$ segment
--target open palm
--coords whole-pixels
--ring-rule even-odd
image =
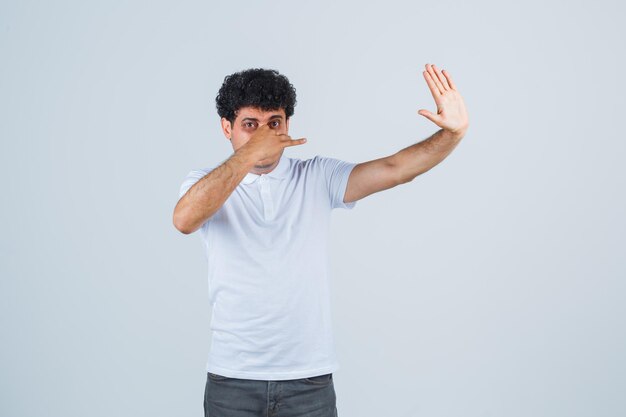
[[[436,114],[422,108],[417,112],[430,120],[442,129],[455,133],[464,133],[469,124],[469,119],[464,101],[457,89],[449,73],[445,70],[440,70],[434,65],[430,64],[426,64],[426,70],[422,73],[434,98],[437,109]]]

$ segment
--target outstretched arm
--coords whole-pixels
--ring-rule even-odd
[[[437,106],[437,113],[435,114],[423,109],[417,112],[442,128],[429,138],[404,149],[390,156],[358,164],[354,168],[350,174],[344,199],[346,203],[356,201],[366,196],[410,181],[419,175],[429,170],[448,156],[464,136],[469,125],[468,114],[462,97],[458,91],[449,73],[445,70],[440,70],[434,65],[426,64],[426,69],[423,74]]]

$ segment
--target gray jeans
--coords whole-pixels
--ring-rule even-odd
[[[272,381],[243,379],[227,377],[208,372],[204,397],[204,417],[337,417],[336,398],[332,375],[330,374],[298,379]]]

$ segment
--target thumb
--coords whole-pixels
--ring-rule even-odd
[[[417,113],[427,118],[431,121],[436,124],[439,124],[441,119],[440,116],[436,115],[429,111],[424,109],[420,109]]]

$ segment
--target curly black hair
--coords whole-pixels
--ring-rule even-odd
[[[243,107],[251,106],[267,111],[271,110],[284,109],[287,119],[294,114],[294,108],[296,104],[296,90],[285,76],[273,69],[251,68],[226,76],[216,98],[216,104],[218,115],[234,123],[239,109]]]

